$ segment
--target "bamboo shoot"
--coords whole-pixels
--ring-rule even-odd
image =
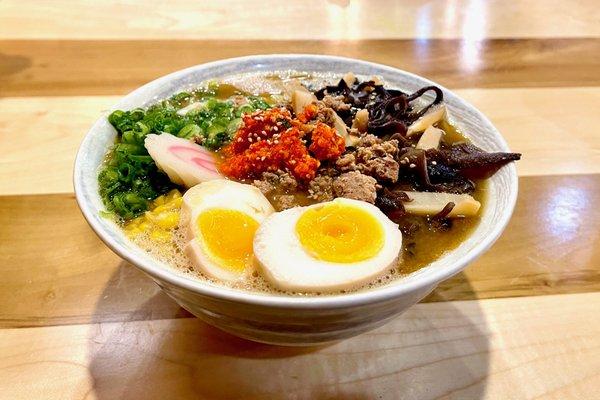
[[[353,120],[352,127],[352,128],[356,128],[359,132],[366,132],[367,130],[369,119],[369,113],[367,109],[362,109],[358,111],[357,111]]]
[[[406,193],[411,201],[403,203],[405,210],[411,214],[425,216],[432,216],[438,213],[450,202],[456,204],[447,217],[469,217],[476,216],[480,208],[481,204],[471,196],[467,194],[459,194],[428,192],[419,192],[407,191]]]
[[[306,106],[318,100],[312,93],[305,89],[303,90],[297,89],[293,91],[291,98],[292,107],[295,114],[298,115],[303,111]]]
[[[408,127],[407,132],[407,136],[411,136],[417,133],[421,132],[425,130],[430,126],[436,123],[441,120],[446,118],[447,114],[447,110],[445,105],[441,105],[441,106],[429,112],[413,123]]]
[[[356,80],[356,77],[354,73],[352,72],[347,72],[343,77],[342,79],[345,81],[348,86],[352,86]]]
[[[432,149],[438,149],[440,141],[445,132],[444,131],[433,126],[429,126],[424,132],[418,142],[416,146],[417,149],[427,150]]]

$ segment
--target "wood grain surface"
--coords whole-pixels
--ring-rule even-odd
[[[140,2],[128,0],[113,0],[98,2],[79,0],[57,0],[42,2],[31,0],[5,0],[0,3],[0,36],[7,38],[49,39],[69,37],[78,39],[107,38],[123,39],[130,38],[153,39],[159,38],[180,39],[193,38],[226,39],[248,38],[265,40],[297,39],[431,38],[534,37],[600,37],[599,13],[596,0],[563,1],[559,0],[522,0],[513,2],[469,0],[435,1],[405,0],[401,2],[390,0],[312,0],[292,1],[232,0],[228,1],[206,0],[199,2],[180,0],[165,2],[155,0]]]
[[[319,41],[313,40],[291,41],[247,41],[237,40],[217,41],[195,40],[110,41],[36,40],[0,40],[0,96],[124,94],[147,82],[173,71],[194,65],[225,58],[256,54],[283,53],[309,53],[334,55],[357,58],[389,65],[422,75],[451,88],[472,87],[533,87],[600,86],[600,60],[596,55],[600,53],[600,40],[585,38],[549,38],[545,39],[417,40],[397,40]]]
[[[600,113],[600,9],[596,0],[525,0],[516,2],[468,0],[434,1],[345,0],[269,2],[255,0],[142,2],[133,0],[5,1],[0,1],[0,359],[0,399],[318,399],[600,399],[600,237]],[[260,345],[229,336],[198,321],[162,293],[144,274],[111,252],[92,232],[79,212],[72,192],[71,175],[76,148],[91,124],[127,92],[166,73],[200,63],[236,56],[292,52],[340,55],[382,63],[414,72],[445,85],[483,111],[502,132],[512,149],[525,154],[518,164],[520,191],[517,207],[508,228],[491,250],[458,275],[442,283],[427,299],[380,329],[328,347],[297,349]]]
[[[418,304],[384,327],[331,346],[311,348],[282,348],[248,342],[217,331],[196,319],[144,321],[0,330],[0,382],[21,382],[13,385],[0,385],[0,397],[8,399],[168,399],[200,398],[205,399],[378,399],[382,398],[414,400],[443,399],[596,399],[600,386],[600,347],[597,339],[600,334],[600,320],[588,318],[597,312],[599,293],[515,299],[505,299],[427,304]]]

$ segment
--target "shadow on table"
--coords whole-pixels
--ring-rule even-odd
[[[460,399],[477,399],[483,397],[489,365],[489,347],[486,321],[476,300],[459,306],[451,302],[420,304],[378,330],[328,346],[295,348],[265,345],[238,338],[222,332],[195,318],[188,318],[102,323],[91,333],[89,350],[90,368],[96,398],[100,400],[127,399],[232,399],[244,398],[265,399],[305,398],[310,399],[432,399],[444,396]],[[136,315],[153,315],[151,309],[162,292],[157,294],[136,311]],[[97,308],[103,310],[101,299]]]

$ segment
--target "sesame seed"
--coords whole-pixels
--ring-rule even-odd
[[[411,163],[410,165],[409,163],[409,168],[414,168],[417,166],[413,163]]]
[[[436,161],[432,161],[432,165],[437,165],[437,162]]]
[[[250,137],[248,137],[248,142],[252,142],[254,140]]]

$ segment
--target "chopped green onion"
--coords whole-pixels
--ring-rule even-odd
[[[189,124],[185,126],[178,132],[177,136],[183,138],[191,138],[197,136],[201,133],[201,129],[198,125],[194,124]]]

